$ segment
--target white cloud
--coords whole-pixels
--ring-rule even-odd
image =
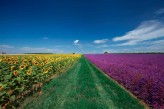
[[[4,48],[8,49],[15,48],[13,46],[7,45],[0,45],[0,48]]]
[[[47,37],[43,37],[44,40],[47,40],[49,38]]]
[[[160,40],[153,41],[150,43],[152,44],[147,47],[151,47],[151,49],[158,50],[161,52],[164,52],[164,39]]]
[[[152,46],[147,46],[134,48],[134,50],[132,51],[139,52],[164,52],[164,46],[154,45],[150,45]]]
[[[164,39],[162,40],[157,40],[152,42],[152,44],[157,44],[164,45]]]
[[[75,40],[74,43],[74,45],[80,45],[79,42],[79,40]]]
[[[116,51],[127,53],[134,53],[149,52],[164,52],[164,39],[159,39],[161,40],[155,40],[149,41],[145,42],[147,41],[143,42],[143,45],[141,46],[142,45],[138,46],[130,46],[129,48],[125,48],[121,47],[122,48]]]
[[[90,44],[86,44],[86,46],[90,47],[94,47],[94,45]]]
[[[110,46],[106,44],[101,44],[103,45],[96,46],[96,48],[105,48]]]
[[[57,49],[43,48],[45,47],[41,48],[37,48],[27,47],[22,47],[19,49],[23,52],[30,53],[61,53],[65,51]]]
[[[8,53],[12,53],[15,47],[10,45],[0,45],[0,53],[3,52]]]
[[[149,40],[156,39],[164,37],[164,23],[156,20],[150,20],[152,21],[147,21],[143,22],[135,29],[131,31],[130,31],[123,36],[113,38],[113,41],[127,41],[127,42],[115,45],[117,46],[128,45],[134,45],[139,43],[140,42]]]
[[[54,46],[57,48],[64,47],[64,45],[56,45],[58,46]]]
[[[111,45],[105,44],[94,45],[90,44],[86,44],[86,46],[96,48],[106,48],[110,46]]]
[[[155,12],[155,14],[160,15],[160,14],[164,14],[164,8],[162,8],[158,10]]]
[[[53,47],[58,49],[61,48],[70,48],[72,46],[68,45],[57,45],[55,46]]]
[[[106,43],[110,40],[107,39],[104,39],[100,40],[96,40],[92,41],[96,44],[99,44]]]

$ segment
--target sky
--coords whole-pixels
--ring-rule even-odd
[[[0,52],[13,53],[80,53],[85,54],[92,53],[90,54],[103,53],[106,51],[111,53],[142,52],[164,52],[164,0],[0,0]]]

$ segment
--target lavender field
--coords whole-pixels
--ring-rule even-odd
[[[89,54],[85,55],[87,59],[93,63],[104,72],[109,76],[125,87],[125,88],[129,90],[136,96],[141,99],[151,107],[158,109],[164,108],[164,55],[162,54],[96,54],[92,55]]]

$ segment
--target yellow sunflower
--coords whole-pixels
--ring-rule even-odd
[[[15,67],[16,66],[11,66],[10,68],[12,71]]]
[[[25,65],[21,65],[20,68],[22,70],[26,68],[26,66]]]
[[[14,70],[13,73],[14,76],[17,76],[18,75],[18,71],[16,70]]]
[[[12,64],[12,61],[11,61],[9,62],[8,63],[8,64]]]
[[[50,71],[46,70],[43,72],[45,74],[49,72]]]
[[[8,58],[7,61],[10,61],[12,59]]]
[[[18,64],[18,62],[16,61],[14,61],[13,64]]]
[[[21,61],[24,63],[25,63],[29,62],[26,60]]]
[[[41,63],[41,66],[44,66],[44,63]]]
[[[2,88],[4,88],[2,84],[0,84],[0,91],[4,89]]]
[[[39,63],[37,62],[33,62],[33,64],[37,66]]]
[[[31,69],[30,71],[29,69],[26,73],[27,75],[31,75],[32,73]]]

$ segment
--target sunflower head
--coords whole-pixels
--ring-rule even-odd
[[[32,63],[37,66],[39,63],[35,61]]]
[[[29,62],[26,60],[21,61],[24,63],[25,63]]]
[[[18,64],[18,62],[16,61],[14,61],[13,64]]]
[[[48,64],[47,60],[44,64]]]
[[[44,63],[41,63],[41,66],[44,66]]]
[[[10,68],[12,71],[15,67],[16,66],[11,66]]]
[[[9,62],[8,63],[8,64],[12,64],[14,62],[11,61]]]
[[[8,58],[7,61],[10,61],[12,59]]]
[[[25,65],[21,65],[20,68],[22,70],[26,68],[26,66]]]
[[[30,71],[29,69],[26,73],[27,75],[31,75],[32,73],[31,69]]]
[[[2,88],[4,88],[2,84],[0,84],[0,91],[4,89]]]
[[[14,76],[17,76],[18,75],[18,71],[16,70],[14,70],[13,73]]]
[[[43,72],[45,74],[49,72],[50,71],[46,70]]]

